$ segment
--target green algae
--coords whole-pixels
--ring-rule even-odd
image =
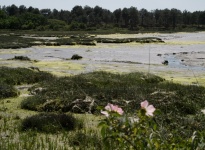
[[[205,44],[205,41],[169,41],[164,44],[169,45],[192,45],[201,44]]]
[[[54,69],[69,70],[81,70],[83,69],[83,65],[79,64],[66,61],[41,61],[34,63],[35,66],[40,68],[43,69],[49,68],[53,70]]]
[[[25,54],[31,52],[28,50],[13,50],[8,49],[4,50],[2,50],[1,49],[0,54]]]

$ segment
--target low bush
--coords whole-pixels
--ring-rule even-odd
[[[181,118],[181,116],[175,116],[175,123],[172,119],[167,125],[165,122],[159,122],[158,117],[156,116],[160,116],[160,110],[156,109],[153,105],[149,105],[149,103],[146,99],[145,101],[141,102],[141,109],[135,111],[134,115],[132,114],[126,114],[123,109],[115,105],[108,103],[102,111],[100,112],[106,116],[106,118],[101,120],[99,124],[101,128],[101,133],[106,150],[107,149],[144,149],[144,148],[152,150],[153,149],[205,149],[204,140],[204,116],[197,114],[195,118],[191,117]],[[166,115],[165,119],[169,119],[169,115]],[[183,122],[178,126],[177,122]],[[197,120],[199,120],[202,119],[200,124]],[[202,126],[198,127],[195,126]]]
[[[10,85],[3,83],[0,82],[0,99],[5,98],[11,97],[15,97],[19,95],[19,93],[17,89],[16,89],[11,85]]]
[[[31,130],[35,130],[40,132],[51,133],[55,133],[62,130],[70,131],[80,127],[82,127],[82,122],[78,123],[78,121],[73,115],[69,114],[65,114],[47,113],[41,113],[39,114],[25,118],[22,122],[21,126],[21,130],[24,131]]]
[[[36,111],[40,110],[37,108],[41,107],[39,106],[44,103],[45,101],[46,103],[46,99],[42,97],[41,98],[38,94],[37,96],[32,96],[25,99],[21,102],[21,108],[24,109],[32,110]]]

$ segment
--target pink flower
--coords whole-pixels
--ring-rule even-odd
[[[101,113],[107,117],[109,116],[109,113],[106,111],[101,111]]]
[[[146,100],[142,102],[141,103],[141,108],[144,109],[145,109],[147,117],[148,116],[153,116],[154,111],[156,110],[154,106],[153,105],[149,105],[148,101]]]
[[[105,110],[107,111],[101,111],[101,113],[105,115],[107,118],[109,116],[109,112],[116,112],[121,115],[125,112],[121,109],[123,108],[121,108],[116,105],[115,105],[108,103],[106,107],[105,105]]]

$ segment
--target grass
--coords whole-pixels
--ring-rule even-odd
[[[17,96],[19,95],[18,92],[18,90],[13,86],[17,85],[28,84],[32,84],[37,83],[44,80],[49,80],[53,77],[51,74],[44,72],[36,72],[30,69],[22,68],[14,68],[0,67],[0,99],[5,98]]]
[[[94,149],[92,148],[97,146],[95,145],[100,145],[100,140],[99,134],[92,130],[93,129],[87,130],[83,130],[67,131],[63,131],[63,130],[54,134],[38,132],[35,130],[22,131],[18,128],[21,126],[21,120],[16,118],[3,116],[0,120],[0,148],[6,150],[14,150],[29,149],[31,150],[42,149],[57,150],[55,149],[62,150],[66,150],[83,148],[84,149]],[[82,138],[87,138],[83,140],[82,142]]]
[[[30,69],[24,68],[16,68],[0,67],[0,82],[11,85],[17,85],[28,84],[32,84],[45,80],[52,80],[50,79],[54,77],[50,74],[45,72],[36,72]]]
[[[203,136],[205,133],[205,120],[204,115],[200,111],[205,108],[205,88],[200,86],[188,85],[183,85],[169,82],[160,77],[154,75],[141,73],[137,72],[125,74],[102,72],[95,72],[77,75],[69,77],[56,77],[47,73],[34,71],[23,68],[8,68],[2,67],[0,79],[1,82],[10,86],[26,84],[33,84],[27,91],[23,91],[29,94],[29,92],[34,93],[37,89],[41,89],[32,96],[28,97],[21,97],[22,90],[18,88],[18,90],[21,94],[18,98],[1,99],[0,108],[0,147],[7,150],[20,149],[68,149],[72,148],[77,149],[103,149],[103,144],[97,125],[100,118],[98,106],[104,107],[108,103],[118,104],[126,113],[131,114],[140,107],[140,102],[146,99],[158,109],[158,113],[154,118],[155,122],[160,126],[160,134],[164,139],[168,141],[170,135],[174,136],[176,141],[187,140],[194,134],[195,130]],[[46,115],[60,113],[68,114],[72,112],[72,102],[76,100],[86,100],[87,97],[94,99],[94,105],[92,108],[93,115],[79,114],[73,115],[83,121],[84,126],[79,129],[75,129],[71,131],[61,130],[58,128],[51,128],[56,134],[40,133],[32,128],[24,133],[21,129],[22,121],[28,117],[38,125],[42,122],[31,118],[44,114]],[[82,106],[81,108],[87,111],[87,107]],[[36,77],[34,81],[33,75]]]

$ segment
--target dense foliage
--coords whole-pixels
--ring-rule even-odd
[[[104,29],[123,28],[131,30],[168,30],[172,29],[181,30],[189,28],[200,30],[204,30],[205,20],[205,11],[199,11],[191,12],[184,10],[183,12],[177,9],[169,9],[148,11],[145,9],[138,10],[136,7],[125,8],[121,9],[117,9],[112,12],[106,9],[96,6],[94,8],[87,6],[84,7],[80,6],[75,6],[71,11],[65,10],[60,10],[40,9],[31,7],[27,8],[23,5],[18,7],[14,5],[8,6],[2,6],[0,9],[0,29],[19,29],[26,30],[30,29],[43,30],[95,30],[100,28]]]
[[[26,118],[22,121],[21,130],[25,131],[28,130],[36,130],[42,132],[51,133],[55,133],[61,130],[66,130],[68,131],[73,130],[80,127],[82,128],[83,124],[80,124],[80,121],[78,120],[70,114],[64,114],[46,113],[42,113],[40,114],[39,114],[32,116]]]

